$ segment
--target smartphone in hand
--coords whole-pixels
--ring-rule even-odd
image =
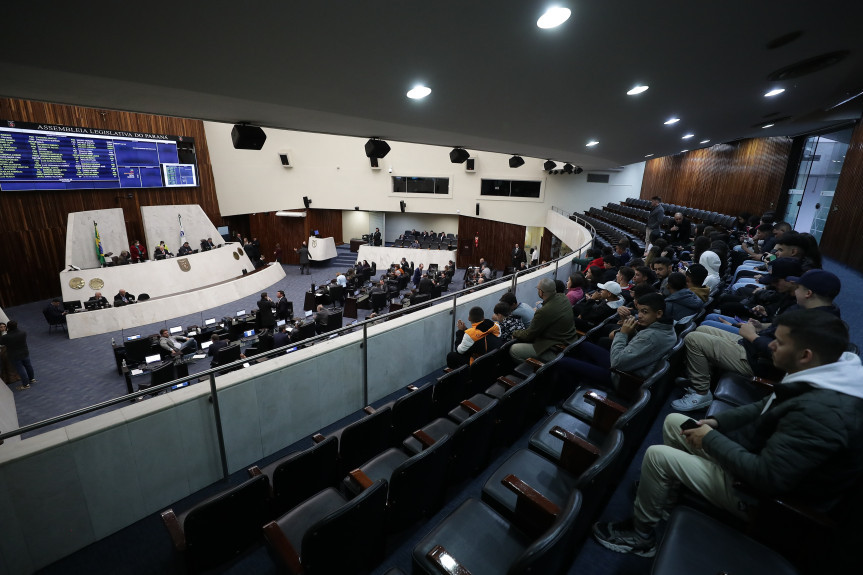
[[[680,426],[681,430],[684,431],[701,427],[693,418],[687,418]]]

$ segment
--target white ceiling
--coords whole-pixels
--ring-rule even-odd
[[[561,0],[573,13],[569,21],[555,30],[541,30],[534,24],[548,3],[523,0],[399,1],[322,0],[309,2],[101,2],[80,3],[17,2],[4,7],[3,48],[0,52],[0,95],[80,105],[346,135],[451,146],[569,161],[589,169],[619,166],[696,147],[705,138],[713,144],[748,137],[801,134],[860,117],[863,97],[832,111],[826,109],[863,90],[863,3],[858,0],[808,2],[781,0],[706,2],[699,1]],[[768,82],[769,72],[833,50],[850,50],[850,56],[832,67],[784,82]],[[404,93],[418,82],[431,86],[432,95],[421,101],[408,100]],[[795,41],[774,49],[765,47],[771,40],[794,31],[803,32]],[[624,93],[639,82],[651,85],[648,91],[632,98]],[[791,117],[766,130],[760,128],[769,118]],[[772,99],[762,95],[776,86],[787,91]],[[671,127],[662,123],[672,115],[683,119]],[[591,138],[601,141],[595,148],[584,147]],[[687,131],[696,134],[689,142],[680,139]]]

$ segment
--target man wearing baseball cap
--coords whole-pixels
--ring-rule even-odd
[[[597,289],[591,295],[585,298],[573,309],[576,316],[574,320],[576,329],[583,332],[588,331],[616,312],[617,308],[623,305],[622,288],[616,281],[610,281],[603,283],[597,283]]]
[[[715,327],[701,326],[685,337],[687,379],[678,378],[678,383],[688,386],[683,397],[672,402],[672,407],[679,411],[692,411],[706,408],[713,401],[710,389],[710,376],[713,366],[725,371],[731,371],[748,376],[756,375],[760,358],[771,358],[770,344],[775,337],[776,324],[763,324],[754,319],[740,325],[736,334]],[[803,297],[797,295],[801,282],[817,285],[825,293],[838,293],[839,282],[835,275],[815,269],[798,276],[801,266],[799,260],[792,258],[780,258],[770,263],[770,274],[762,277],[760,281],[773,284],[780,293],[793,293],[798,302],[782,309],[776,315],[799,309],[815,309],[839,316],[839,310],[832,303],[832,298],[817,294],[807,287]]]
[[[799,277],[792,276],[786,277],[787,281],[797,284],[795,295],[798,305],[805,308],[822,307],[833,307],[833,301],[841,291],[841,282],[835,274],[821,269],[813,269],[806,272]],[[816,305],[807,305],[807,300],[817,300]],[[835,315],[839,316],[838,308]]]

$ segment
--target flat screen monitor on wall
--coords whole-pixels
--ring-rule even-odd
[[[193,138],[175,136],[45,124],[8,121],[0,121],[0,191],[185,187],[199,186]]]

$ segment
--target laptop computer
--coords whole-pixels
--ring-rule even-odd
[[[253,328],[252,330],[248,330],[243,332],[243,337],[246,338],[251,337],[255,335],[255,331]]]
[[[213,341],[206,341],[201,344],[201,349],[206,349],[210,347],[212,345]]]
[[[210,326],[215,324],[216,323],[216,319],[214,318],[209,318],[204,321],[204,325],[206,326]]]
[[[141,335],[139,334],[135,334],[137,335],[127,336],[126,340],[129,341],[136,340],[141,338]]]
[[[307,318],[312,316],[313,312],[314,311],[309,310],[307,311],[305,311],[305,317]]]
[[[286,324],[286,320],[279,320],[276,322],[276,326],[279,327],[283,326]]]
[[[155,355],[145,356],[145,361],[148,365],[153,363],[160,362],[161,360],[161,355],[157,354],[153,354]]]
[[[241,317],[246,315],[246,310],[244,309],[242,310],[238,310],[236,314],[236,317]]]
[[[169,328],[169,332],[171,335],[179,333],[181,333],[183,330],[182,326],[177,326]]]

